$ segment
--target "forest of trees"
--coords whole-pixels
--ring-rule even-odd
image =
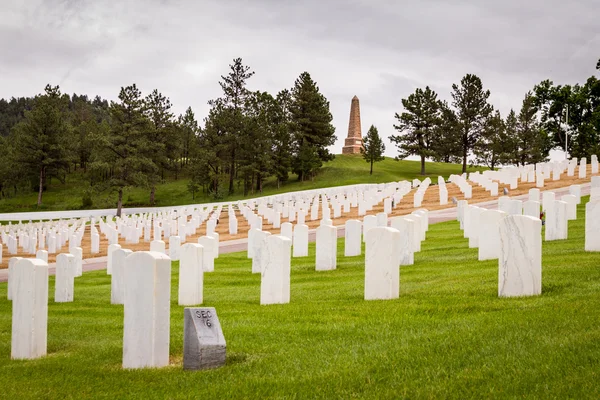
[[[552,148],[564,149],[566,134],[569,138],[567,144],[569,156],[579,158],[600,153],[600,80],[593,75],[582,85],[556,85],[550,80],[542,81],[525,95],[519,112],[512,110],[504,117],[488,102],[490,91],[484,89],[481,78],[467,73],[458,84],[452,84],[451,104],[437,99],[438,95],[428,87],[424,89],[419,88],[402,101],[404,112],[394,115],[398,122],[393,126],[399,133],[389,137],[398,149],[397,159],[418,155],[421,159],[421,174],[425,174],[425,159],[445,162],[461,162],[465,173],[469,157],[476,163],[493,169],[501,165],[521,165],[546,161]],[[595,68],[600,71],[600,60]]]
[[[336,140],[329,103],[309,74],[303,71],[290,88],[275,94],[247,89],[247,83],[255,73],[238,58],[233,60],[227,75],[220,77],[221,96],[209,101],[210,109],[201,126],[190,107],[180,116],[173,114],[171,101],[157,90],[145,95],[134,84],[120,89],[118,100],[109,102],[99,97],[61,93],[59,86],[47,85],[44,92],[32,98],[0,99],[0,194],[2,198],[33,191],[38,195],[38,206],[42,204],[44,192],[53,178],[63,183],[74,170],[83,175],[89,184],[83,199],[83,206],[91,207],[95,194],[109,193],[120,211],[124,193],[129,187],[142,187],[148,190],[148,204],[154,205],[157,185],[168,179],[186,178],[188,190],[194,195],[201,190],[217,200],[239,191],[246,195],[261,192],[266,179],[273,179],[278,186],[285,184],[293,173],[300,180],[313,179],[323,163],[334,158],[328,149]],[[398,147],[398,159],[413,155],[422,157],[421,173],[425,174],[425,160],[462,163],[464,171],[469,160],[493,168],[500,165],[533,163],[545,160],[551,148],[564,147],[565,128],[569,135],[568,149],[571,156],[582,157],[600,153],[600,80],[593,76],[581,85],[557,85],[546,79],[526,94],[518,112],[511,110],[504,118],[488,101],[491,92],[485,90],[479,77],[467,73],[459,83],[452,85],[451,103],[439,100],[437,94],[428,87],[419,89],[402,101],[404,112],[396,114],[398,134],[389,138]],[[384,148],[376,128],[372,126],[365,140],[364,159],[372,165],[381,159]]]
[[[301,73],[291,89],[284,89],[274,96],[262,91],[250,92],[246,83],[255,73],[238,58],[234,60],[227,75],[221,77],[222,96],[209,101],[210,109],[202,128],[190,107],[180,116],[173,115],[171,101],[156,90],[144,96],[135,84],[121,88],[117,102],[109,102],[98,97],[91,99],[85,96],[63,94],[58,86],[47,85],[43,93],[33,98],[0,99],[0,193],[2,197],[13,196],[18,192],[35,190],[38,194],[38,207],[43,203],[43,192],[52,178],[64,182],[68,174],[76,170],[84,173],[91,186],[82,202],[90,207],[94,193],[114,193],[119,212],[123,203],[123,192],[130,187],[148,188],[149,205],[154,205],[156,186],[168,177],[176,179],[184,175],[189,181],[188,190],[193,194],[201,190],[221,200],[241,186],[244,194],[261,192],[265,178],[274,176],[278,185],[285,184],[292,172],[301,180],[312,179],[324,162],[334,158],[327,148],[335,143],[336,137],[328,102],[308,72]]]

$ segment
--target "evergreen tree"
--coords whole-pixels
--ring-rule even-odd
[[[546,160],[552,145],[552,141],[540,124],[537,117],[538,109],[536,103],[536,98],[529,91],[524,98],[521,110],[517,118],[517,139],[519,155],[519,161],[521,165],[538,163]]]
[[[228,193],[233,195],[234,189],[234,179],[236,175],[236,168],[238,152],[238,145],[244,131],[244,124],[245,120],[244,111],[247,99],[250,93],[246,87],[247,80],[253,76],[254,72],[250,70],[250,67],[243,65],[242,58],[236,58],[230,66],[230,73],[226,76],[221,76],[222,80],[219,84],[223,91],[223,96],[214,100],[209,101],[209,105],[213,108],[220,108],[218,111],[220,118],[213,120],[212,124],[218,123],[221,125],[216,127],[221,133],[220,142],[221,148],[218,155],[224,162],[220,173],[227,173],[229,177],[229,186]]]
[[[504,121],[504,127],[507,140],[507,155],[508,159],[507,162],[518,165],[521,161],[519,144],[518,135],[518,122],[516,114],[512,108]]]
[[[440,103],[440,119],[438,124],[434,130],[434,134],[435,140],[432,140],[430,147],[431,153],[431,158],[435,161],[449,163],[456,163],[461,162],[462,147],[458,139],[460,131],[457,117],[455,112],[451,109],[445,100]]]
[[[481,134],[473,149],[477,162],[486,165],[493,171],[499,164],[509,162],[510,158],[510,144],[506,132],[506,127],[499,111],[497,111],[488,117]]]
[[[289,173],[292,163],[292,159],[291,148],[292,144],[291,129],[292,118],[290,109],[291,105],[291,94],[287,89],[283,89],[276,97],[277,105],[276,111],[273,141],[273,173],[276,178],[278,188],[289,179]]]
[[[363,147],[361,150],[363,157],[366,162],[370,163],[370,173],[372,176],[373,170],[373,163],[385,160],[384,154],[385,146],[378,133],[377,128],[372,124],[363,140]]]
[[[451,85],[453,89],[452,94],[453,101],[452,104],[456,111],[458,120],[459,134],[458,139],[462,147],[462,173],[466,172],[467,168],[467,158],[482,132],[488,117],[492,111],[492,106],[487,102],[490,95],[490,90],[484,90],[480,78],[472,74],[467,74],[461,80],[460,86],[456,84]]]
[[[59,171],[68,168],[70,142],[69,144],[70,128],[66,116],[68,101],[68,96],[63,96],[58,86],[47,85],[44,94],[35,97],[33,110],[25,112],[25,118],[15,128],[15,154],[16,162],[28,173],[38,177],[38,190],[37,207],[42,205],[42,196],[47,177],[52,174],[56,175]]]
[[[190,159],[194,151],[194,147],[199,130],[197,121],[191,107],[188,107],[184,115],[180,115],[178,119],[178,123],[182,146],[182,154],[181,161],[184,166],[188,165]]]
[[[397,112],[395,116],[399,123],[393,127],[402,134],[398,135],[393,135],[388,138],[397,145],[398,153],[397,159],[402,159],[414,154],[421,158],[421,175],[425,175],[425,162],[426,158],[434,155],[433,146],[435,139],[436,129],[440,123],[440,103],[437,99],[437,94],[428,87],[423,90],[419,88],[406,99],[402,99],[402,103],[405,110],[400,116]]]
[[[292,122],[293,151],[294,155],[292,163],[293,172],[297,174],[299,180],[304,180],[309,176],[313,176],[317,169],[321,167],[323,162],[332,160],[335,156],[326,149],[336,142],[335,127],[331,124],[332,118],[327,99],[321,94],[317,85],[312,79],[308,72],[303,72],[296,81],[291,91],[291,98],[290,110]]]
[[[96,138],[98,147],[96,160],[90,165],[92,170],[108,173],[108,179],[103,182],[106,186],[117,191],[118,196],[117,205],[117,216],[121,216],[124,190],[130,187],[148,187],[148,171],[153,171],[156,167],[153,161],[148,155],[154,145],[149,143],[149,138],[147,134],[150,128],[150,122],[144,114],[144,102],[138,87],[134,84],[127,87],[122,87],[118,97],[120,102],[111,102],[109,111],[111,122],[110,130],[107,135],[103,135]]]

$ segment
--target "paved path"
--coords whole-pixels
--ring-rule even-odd
[[[433,224],[452,220],[456,220],[457,210],[456,206],[448,209],[437,210],[429,212],[429,223]],[[238,239],[234,240],[221,242],[219,246],[219,252],[223,254],[243,251],[247,251],[247,239]],[[107,256],[102,257],[92,258],[83,260],[83,271],[92,271],[106,269]],[[476,204],[480,207],[488,209],[497,209],[498,203],[498,199],[489,201],[470,204]],[[569,193],[569,187],[552,190],[559,200],[561,196]],[[581,185],[581,196],[589,195],[591,190],[591,183]],[[8,269],[2,269],[0,272],[0,282],[6,282],[8,278]],[[309,230],[309,242],[314,242],[316,239],[316,230]],[[338,237],[345,237],[345,229],[343,225],[337,228]],[[49,263],[49,270],[50,275],[55,275],[55,263]],[[526,194],[519,196],[514,196],[513,199],[525,199],[529,196]]]

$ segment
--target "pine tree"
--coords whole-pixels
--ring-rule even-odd
[[[471,74],[467,74],[461,80],[460,86],[456,84],[451,85],[453,89],[452,96],[453,100],[452,104],[456,111],[459,129],[459,138],[462,148],[462,154],[463,174],[467,169],[467,158],[485,127],[486,120],[492,111],[492,106],[487,102],[490,95],[490,90],[483,90],[481,79],[475,75]]]
[[[37,207],[42,205],[42,195],[47,177],[67,168],[69,160],[70,146],[69,140],[71,127],[68,123],[67,116],[68,96],[63,96],[58,86],[46,85],[44,94],[36,96],[32,110],[25,112],[25,118],[15,128],[15,153],[16,162],[28,173],[37,175],[39,185],[38,190]]]
[[[289,179],[289,173],[292,163],[291,145],[292,147],[291,127],[292,119],[290,110],[291,102],[291,94],[286,88],[278,93],[276,99],[277,105],[274,130],[273,145],[273,173],[276,178],[278,188]]]
[[[366,162],[370,163],[370,173],[372,176],[373,170],[373,163],[385,160],[384,154],[385,150],[385,146],[378,133],[377,128],[372,124],[363,140],[363,147],[361,150],[363,157]]]
[[[97,155],[95,160],[91,165],[91,169],[109,174],[109,178],[103,183],[108,187],[117,191],[118,196],[117,205],[117,216],[121,216],[123,201],[123,192],[129,187],[148,187],[148,171],[153,171],[156,167],[153,161],[148,155],[154,145],[150,143],[147,133],[150,128],[150,122],[144,114],[144,102],[138,87],[134,84],[127,87],[122,87],[118,97],[120,102],[111,102],[110,109],[111,126],[108,134],[97,137]]]
[[[423,90],[419,88],[406,99],[402,99],[402,103],[405,110],[400,116],[397,112],[395,116],[399,123],[393,127],[402,134],[398,135],[393,135],[388,138],[397,145],[398,151],[397,159],[402,159],[412,155],[420,156],[421,160],[421,175],[425,175],[425,162],[426,158],[434,155],[433,147],[433,143],[435,139],[436,128],[440,122],[440,103],[437,99],[437,94],[428,87]]]
[[[517,118],[517,140],[519,152],[519,160],[521,165],[538,163],[546,160],[552,145],[552,140],[540,124],[537,117],[538,109],[535,96],[529,91],[524,98],[521,110]]]
[[[483,130],[479,138],[474,147],[474,153],[478,163],[486,165],[493,171],[499,164],[505,163],[510,161],[510,144],[506,132],[506,127],[499,111],[497,111],[488,117]]]
[[[294,156],[292,164],[293,171],[297,174],[299,180],[304,180],[308,175],[313,176],[317,169],[321,167],[323,162],[332,160],[335,156],[326,149],[336,142],[335,128],[331,123],[333,118],[330,111],[327,99],[321,94],[317,85],[312,79],[308,72],[303,72],[296,81],[291,91],[291,101],[290,108],[292,123],[293,149]]]
[[[230,73],[226,76],[221,76],[222,80],[219,84],[223,92],[223,96],[219,98],[209,101],[209,105],[213,108],[219,107],[220,118],[213,120],[213,124],[217,123],[221,126],[215,126],[221,133],[220,143],[221,147],[218,157],[222,159],[224,165],[222,166],[221,173],[227,173],[229,177],[229,186],[228,193],[233,195],[234,189],[234,179],[236,175],[236,168],[238,153],[238,144],[244,132],[244,124],[245,120],[244,109],[247,99],[250,94],[249,90],[246,88],[247,80],[254,75],[249,66],[245,66],[241,58],[236,58],[230,66]]]
[[[432,140],[430,148],[432,153],[431,158],[435,161],[449,163],[456,163],[461,162],[462,147],[458,138],[460,130],[458,123],[458,119],[455,112],[451,109],[445,100],[440,103],[440,119],[438,124],[434,130],[434,134],[435,140]]]
[[[150,197],[149,202],[151,206],[155,206],[155,196],[156,186],[160,181],[165,169],[169,167],[169,158],[173,159],[177,154],[177,145],[179,142],[176,137],[173,122],[173,115],[171,111],[172,105],[169,99],[164,96],[155,88],[143,101],[143,108],[144,114],[150,123],[147,132],[148,144],[147,151],[148,149],[147,157],[152,160],[153,166],[147,171],[150,188]]]

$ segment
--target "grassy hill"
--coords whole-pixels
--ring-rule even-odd
[[[262,194],[256,192],[244,197],[241,187],[236,188],[236,193],[222,200],[234,200],[264,196],[281,193],[337,186],[367,183],[380,183],[418,178],[424,179],[420,174],[420,161],[397,161],[391,158],[375,164],[373,174],[369,175],[369,164],[358,155],[337,155],[334,160],[325,164],[314,180],[299,182],[294,174],[287,183],[277,188],[275,180],[271,178],[264,185]],[[89,182],[81,172],[74,172],[68,176],[65,184],[53,179],[44,195],[42,208],[37,208],[37,193],[18,194],[14,197],[0,200],[0,212],[51,211],[82,209],[82,200],[85,189],[89,187]],[[167,206],[211,202],[216,200],[200,192],[193,200],[187,189],[188,179],[184,176],[176,180],[170,180],[158,186],[156,193],[156,206]],[[124,207],[138,207],[149,206],[149,189],[134,188],[127,191],[124,197]],[[435,183],[438,176],[447,176],[461,172],[461,165],[441,163],[427,163],[426,170],[427,174]],[[112,193],[100,193],[94,196],[92,208],[116,208],[116,195]],[[481,168],[470,168],[469,171],[476,170]]]
[[[215,262],[215,271],[204,275],[204,306],[215,307],[227,342],[227,365],[215,370],[191,372],[182,371],[183,337],[183,307],[177,305],[178,263],[172,263],[170,368],[122,371],[123,307],[110,304],[110,278],[105,271],[86,272],[76,280],[74,303],[54,303],[53,298],[55,277],[49,279],[48,356],[37,360],[21,361],[10,360],[11,326],[11,303],[6,300],[7,283],[0,283],[0,398],[12,399],[123,398],[148,399],[230,398],[257,399],[276,398],[371,399],[424,398],[468,399],[473,398],[599,398],[600,344],[600,271],[597,253],[584,252],[584,208],[589,196],[578,207],[578,220],[569,222],[569,239],[543,243],[543,279],[541,296],[517,298],[498,298],[498,260],[477,261],[477,249],[471,249],[455,221],[432,225],[413,265],[400,267],[400,297],[394,300],[364,301],[364,256],[344,257],[344,239],[339,239],[336,271],[315,271],[315,245],[311,242],[308,257],[292,258],[290,304],[260,306],[260,274],[251,274],[251,262],[244,253],[222,254]]]

